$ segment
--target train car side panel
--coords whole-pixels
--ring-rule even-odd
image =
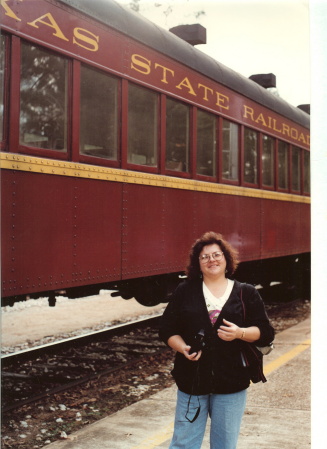
[[[2,214],[2,267],[3,293],[6,297],[50,290],[57,290],[119,279],[121,270],[121,184],[96,181],[91,182],[75,178],[46,175],[17,171],[3,170],[2,175],[2,205],[5,210],[10,210],[10,214]]]
[[[168,265],[173,272],[180,271],[184,271],[188,261],[188,257],[190,246],[198,236],[196,233],[196,226],[198,214],[196,203],[197,192],[180,190],[166,189],[165,194],[165,241],[167,242],[166,249],[166,256]]]
[[[289,254],[298,254],[310,251],[310,206],[306,204],[287,202],[282,202],[266,200],[264,208],[261,215],[262,221],[262,254],[264,258],[277,257]]]
[[[73,268],[72,211],[72,199],[70,182],[68,178],[59,184],[57,178],[49,175],[42,176],[32,173],[3,170],[2,175],[2,202],[3,210],[11,210],[11,214],[2,214],[2,279],[4,280],[3,291],[5,295],[16,295],[57,288],[71,284],[71,275]]]
[[[192,192],[179,190],[142,186],[130,184],[124,184],[124,197],[123,244],[122,249],[123,257],[122,278],[125,279],[162,274],[184,270],[188,247],[187,243],[193,240],[194,236],[193,219]]]
[[[76,179],[74,183],[73,192],[74,197],[73,216],[74,268],[74,280],[78,285],[102,283],[121,279],[121,261],[122,199],[122,185],[118,183],[94,180],[90,182],[85,179]]]

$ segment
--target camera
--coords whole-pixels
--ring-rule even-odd
[[[193,343],[191,346],[191,349],[189,350],[189,354],[197,353],[205,347],[205,333],[203,329],[202,329],[195,335]]]

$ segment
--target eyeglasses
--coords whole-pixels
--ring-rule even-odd
[[[225,253],[221,252],[218,251],[210,254],[204,254],[199,257],[200,261],[200,262],[205,264],[209,262],[211,257],[212,257],[214,261],[218,261],[221,260],[224,254]]]

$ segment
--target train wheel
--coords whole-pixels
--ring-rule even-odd
[[[155,285],[150,285],[153,283],[144,283],[144,286],[140,285],[135,295],[135,299],[142,305],[148,307],[152,307],[157,305],[161,303],[162,299],[159,290]]]
[[[137,302],[144,306],[149,307],[153,307],[161,303],[161,301],[157,299],[153,296],[147,296],[143,294],[134,295]]]
[[[157,305],[164,301],[167,294],[167,287],[164,282],[157,278],[158,279],[146,279],[140,280],[138,284],[136,285],[135,298],[140,304],[148,307],[152,307]]]
[[[130,280],[120,284],[116,284],[114,287],[115,292],[110,293],[114,297],[120,296],[124,299],[128,300],[134,297],[141,305],[148,307],[152,307],[162,303],[168,303],[168,296],[177,286],[182,281],[178,273],[172,275],[168,275]]]

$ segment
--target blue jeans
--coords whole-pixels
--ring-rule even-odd
[[[195,396],[191,396],[178,390],[175,420],[174,433],[169,449],[200,449],[205,432],[208,414],[211,418],[210,441],[210,449],[236,449],[242,418],[245,409],[247,392],[246,390],[231,394],[214,394]],[[192,422],[199,410],[200,405],[200,411],[196,419]]]

